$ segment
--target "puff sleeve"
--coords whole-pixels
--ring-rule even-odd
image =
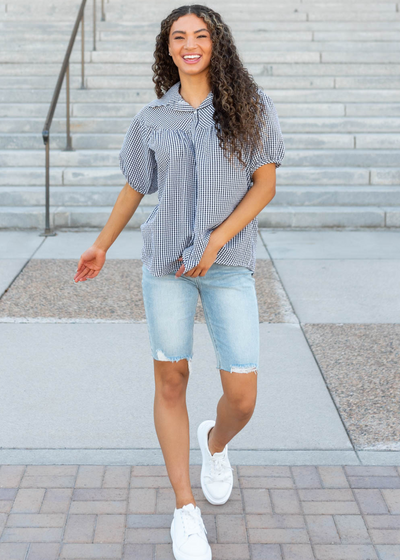
[[[253,149],[250,160],[250,177],[260,166],[270,163],[275,163],[276,169],[280,166],[285,154],[285,147],[278,116],[276,109],[272,100],[264,91],[260,89],[261,100],[263,111],[263,116],[261,124],[262,134],[262,141],[261,148]]]
[[[149,137],[151,130],[142,122],[139,112],[133,119],[125,136],[119,155],[120,168],[130,186],[142,194],[151,194],[157,191],[158,187],[157,180],[155,153],[148,146]]]

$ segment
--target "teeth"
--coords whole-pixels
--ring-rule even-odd
[[[182,58],[186,58],[184,59],[188,58],[192,59],[196,58],[200,58],[200,55],[186,55]]]

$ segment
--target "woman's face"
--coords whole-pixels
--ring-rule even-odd
[[[212,43],[209,31],[203,19],[193,14],[188,14],[181,17],[172,24],[169,36],[169,51],[175,64],[178,68],[180,74],[197,75],[206,71],[209,66],[212,52]]]

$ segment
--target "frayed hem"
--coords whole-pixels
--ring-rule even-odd
[[[254,372],[256,375],[258,372],[258,367],[253,365],[251,366],[246,367],[240,366],[232,366],[228,369],[217,365],[216,368],[218,370],[222,370],[227,371],[231,373],[249,373]]]
[[[190,375],[192,372],[192,356],[181,356],[170,358],[165,355],[162,350],[158,349],[156,352],[156,356],[155,359],[161,361],[165,361],[176,362],[185,359],[188,361],[188,365],[189,373]]]
[[[256,366],[245,367],[237,366],[232,366],[230,369],[230,373],[243,373],[245,374],[253,372],[256,374],[258,369]]]

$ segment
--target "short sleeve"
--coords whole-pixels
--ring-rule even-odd
[[[256,169],[268,163],[275,163],[276,169],[280,166],[285,154],[285,147],[278,116],[276,109],[272,100],[261,88],[258,93],[261,95],[261,102],[263,110],[263,116],[261,124],[262,132],[262,139],[261,148],[253,149],[250,161],[250,176],[252,176]]]
[[[151,194],[157,191],[157,179],[155,171],[156,163],[154,153],[148,146],[150,131],[137,114],[133,119],[126,134],[119,154],[120,168],[130,186],[142,194]]]

